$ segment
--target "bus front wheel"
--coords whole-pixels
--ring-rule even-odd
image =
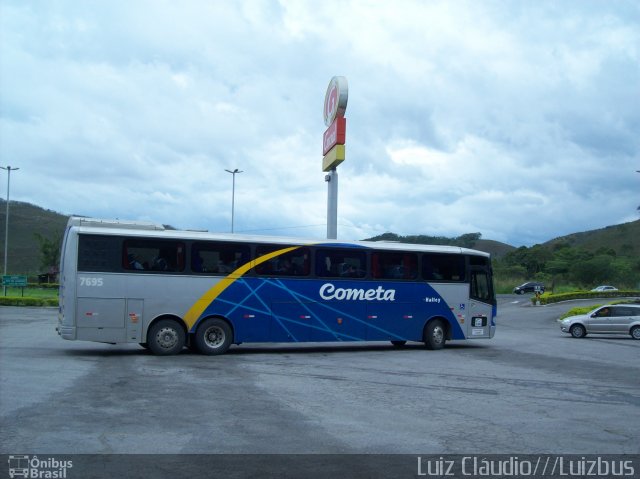
[[[217,355],[225,353],[229,348],[233,340],[233,333],[228,323],[222,319],[216,318],[209,318],[202,323],[197,329],[195,338],[197,347],[201,353],[208,355]]]
[[[424,342],[427,349],[432,350],[438,350],[443,348],[445,344],[446,338],[446,333],[445,328],[441,320],[432,320],[426,325],[424,332]]]
[[[170,319],[163,319],[154,323],[149,329],[147,337],[147,346],[155,355],[170,355],[177,354],[182,350],[185,345],[186,339],[185,331],[177,321]]]

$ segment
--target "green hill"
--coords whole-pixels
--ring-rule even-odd
[[[509,253],[494,263],[494,269],[497,278],[514,282],[534,280],[541,281],[553,287],[567,290],[588,289],[600,284],[611,284],[621,289],[640,289],[640,220],[632,222],[565,236],[529,248],[521,247]]]
[[[542,245],[556,248],[562,245],[567,245],[573,247],[580,247],[591,252],[595,252],[601,250],[613,250],[618,256],[622,255],[625,256],[640,255],[640,219],[636,221],[585,232],[571,234],[566,236],[556,238]]]
[[[45,268],[41,268],[40,245],[37,238],[37,234],[49,240],[62,239],[68,216],[24,202],[11,201],[9,216],[9,248],[7,262],[7,274],[25,274],[32,275],[47,272]],[[5,227],[6,223],[6,201],[0,199],[0,270],[4,271]]]
[[[487,240],[481,239],[481,233],[469,233],[453,238],[439,236],[417,235],[400,236],[394,233],[389,232],[364,240],[366,241],[386,241],[399,242],[413,244],[422,244],[456,246],[460,247],[471,248],[490,253],[493,258],[499,258],[516,248],[513,246],[493,240]]]
[[[492,258],[499,258],[516,249],[514,246],[504,243],[498,241],[492,240],[479,239],[474,245],[473,248],[482,251],[486,252],[491,254]]]

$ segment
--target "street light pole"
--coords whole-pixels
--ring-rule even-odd
[[[231,233],[235,232],[234,231],[234,217],[235,195],[235,175],[243,172],[236,168],[237,169],[231,170],[225,169],[226,172],[231,173],[233,177],[232,188],[232,206],[231,227]]]
[[[7,275],[8,249],[8,243],[9,221],[9,212],[10,190],[10,180],[11,170],[16,171],[20,168],[13,168],[10,166],[6,167],[0,167],[2,169],[8,171],[7,188],[6,210],[5,227],[5,239],[4,262],[4,275]],[[6,285],[3,285],[3,293],[6,297]]]

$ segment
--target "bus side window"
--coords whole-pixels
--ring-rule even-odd
[[[250,248],[248,245],[239,243],[205,242],[197,242],[192,245],[191,250],[191,270],[196,273],[209,274],[220,274],[224,275],[232,272],[242,265],[248,262],[250,257]]]
[[[299,247],[291,251],[278,255],[257,265],[254,269],[257,275],[280,276],[308,276],[310,272],[310,252],[309,248],[303,247]],[[256,259],[270,253],[284,248],[279,245],[261,245],[256,248]]]
[[[79,235],[78,258],[77,266],[79,271],[90,272],[120,272],[122,269],[121,251],[122,247],[122,238],[114,236],[103,236],[83,234]]]
[[[371,257],[373,278],[388,279],[411,280],[417,278],[418,272],[417,263],[418,265],[417,255],[413,253],[385,252],[379,252],[373,253]]]
[[[184,254],[185,248],[184,243],[172,241],[163,241],[148,239],[130,239],[124,241],[123,248],[123,269],[131,271],[177,272],[184,271]]]
[[[461,255],[439,254],[427,253],[423,255],[422,268],[422,278],[428,281],[446,281],[461,282],[465,280],[465,257]]]
[[[366,252],[356,250],[332,249],[316,249],[316,270],[315,272],[318,277],[329,278],[363,278],[366,274]]]

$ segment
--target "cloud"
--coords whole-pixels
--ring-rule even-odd
[[[346,75],[350,88],[347,112],[347,159],[339,168],[339,236],[348,240],[382,233],[456,235],[471,232],[517,245],[546,241],[552,237],[636,219],[640,160],[639,112],[640,10],[634,2],[455,2],[271,1],[190,1],[182,2],[58,2],[39,5],[9,0],[0,5],[0,153],[5,161],[21,168],[12,179],[12,197],[66,213],[150,220],[181,227],[226,231],[230,228],[231,177],[224,169],[244,170],[236,179],[235,230],[317,237],[326,235],[326,185],[321,167],[322,107],[326,86],[333,75]]]

